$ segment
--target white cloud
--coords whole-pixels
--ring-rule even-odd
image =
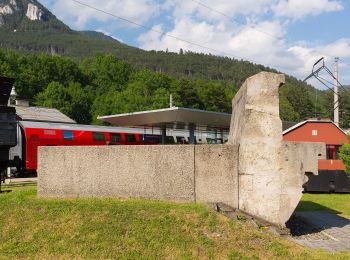
[[[300,19],[309,15],[318,15],[325,12],[339,11],[343,9],[343,7],[340,1],[328,0],[281,0],[272,8],[276,16],[280,16],[289,17],[295,19]]]
[[[179,0],[175,1],[171,0],[166,0],[162,8],[172,10],[174,16],[179,19],[187,17],[191,15],[200,19],[211,20],[222,20],[223,18],[222,13],[230,17],[233,17],[238,14],[260,14],[268,11],[271,4],[277,0],[236,0],[232,1],[224,0],[216,0],[214,5],[212,0],[197,0],[193,1],[189,0]],[[208,6],[209,8],[204,7]]]
[[[200,45],[208,47],[209,49],[178,40],[172,37],[169,37],[163,34],[160,34],[154,31],[164,32],[161,25],[157,25],[153,27],[153,30],[141,35],[138,39],[141,45],[141,47],[147,50],[156,49],[165,49],[167,48],[171,51],[177,51],[181,48],[187,50],[199,52],[216,52],[212,49],[222,50],[218,54],[224,55],[224,54],[227,49],[223,48],[223,42],[228,42],[230,39],[230,35],[222,24],[212,25],[205,22],[195,22],[190,19],[185,18],[177,21],[175,27],[170,31],[166,33],[168,34],[190,42],[197,43]]]
[[[106,0],[102,1],[96,0],[83,0],[81,2],[121,17],[132,20],[138,23],[143,23],[145,22],[159,11],[159,6],[155,0],[140,0],[136,1],[132,0]],[[88,22],[96,21],[103,22],[117,21],[116,18],[85,6],[79,4],[71,0],[62,0],[53,2],[52,10],[59,18],[73,25],[79,29],[84,29],[84,28]],[[130,26],[130,23],[125,25]]]
[[[113,35],[112,33],[100,28],[98,29],[96,29],[96,31],[104,34],[107,36],[108,36],[116,40],[118,40],[118,41],[123,43],[123,40]]]
[[[80,0],[86,3],[111,13],[143,24],[150,21],[154,22],[152,29],[142,33],[138,37],[139,47],[149,50],[167,50],[178,52],[180,48],[193,51],[247,59],[257,63],[276,68],[286,73],[297,76],[302,79],[310,73],[314,62],[324,54],[328,62],[332,62],[330,56],[350,57],[350,39],[344,38],[325,44],[316,44],[309,42],[286,42],[285,38],[288,33],[289,20],[295,21],[311,15],[315,16],[323,13],[341,11],[343,8],[341,0],[214,0],[162,0]],[[123,23],[112,17],[92,9],[78,5],[71,0],[53,1],[52,11],[60,18],[79,29],[84,29],[87,24],[93,24],[98,21],[97,28],[107,27],[109,32],[116,36],[117,28],[129,26],[131,24]],[[187,41],[196,43],[209,48],[204,48],[169,37],[164,34],[169,34]],[[106,35],[113,35],[102,30]],[[209,7],[201,5],[197,1]]]
[[[282,40],[286,33],[286,29],[279,21],[267,21],[254,25],[254,29],[250,27],[242,26],[234,29],[227,27],[221,23],[212,24],[205,22],[197,22],[193,20],[184,18],[176,21],[174,28],[166,33],[196,43],[209,47],[211,49],[207,49],[177,40],[166,36],[162,26],[158,25],[152,29],[163,32],[162,34],[152,31],[142,34],[139,38],[140,47],[149,50],[168,50],[178,52],[180,48],[187,50],[241,58],[278,69],[283,72],[290,74],[302,79],[311,73],[312,66],[321,56],[325,56],[327,64],[332,64],[332,56],[350,57],[350,39],[342,39],[326,45],[319,45],[313,46],[310,44],[301,42],[289,44]],[[258,32],[260,31],[268,31],[269,35]]]
[[[187,50],[241,58],[278,69],[283,72],[293,75],[301,79],[305,78],[310,72],[315,61],[321,57],[320,53],[324,53],[326,60],[332,62],[330,56],[350,57],[350,39],[340,39],[328,44],[313,45],[307,42],[288,43],[284,40],[287,34],[289,23],[284,18],[300,19],[307,15],[317,15],[324,12],[337,11],[343,8],[339,1],[325,0],[264,0],[260,1],[246,0],[227,1],[223,0],[216,0],[214,6],[210,0],[201,0],[201,2],[215,9],[216,11],[210,10],[190,0],[184,0],[174,1],[166,0],[163,8],[171,13],[173,27],[169,30],[164,31],[165,25],[159,24],[152,28],[164,34],[160,34],[151,30],[139,36],[138,40],[140,47],[149,50],[168,50],[177,52],[180,48]],[[209,49],[183,42],[164,35],[168,34],[208,47]],[[231,22],[237,17],[241,18],[244,14],[246,24]],[[218,12],[225,14],[233,18],[229,19]],[[270,18],[273,12],[276,18]]]
[[[336,57],[341,57],[345,58],[346,57],[350,57],[350,39],[343,38],[343,39],[336,40],[335,42],[326,45],[316,46],[315,49],[322,53],[326,53],[331,56]]]

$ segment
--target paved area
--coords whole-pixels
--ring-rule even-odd
[[[294,217],[299,226],[296,231],[293,238],[297,243],[313,248],[322,248],[331,251],[350,251],[350,220],[342,217],[334,213],[326,212],[316,211],[314,212],[296,212]]]

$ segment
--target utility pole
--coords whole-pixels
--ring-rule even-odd
[[[338,68],[338,64],[339,58],[337,57],[335,57],[334,74],[334,122],[338,127],[339,125],[339,105],[338,88]]]
[[[171,93],[170,95],[170,108],[174,107],[173,106],[173,97]]]

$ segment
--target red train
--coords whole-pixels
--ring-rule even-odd
[[[18,125],[18,134],[17,138],[18,142],[17,146],[10,149],[10,159],[15,159],[17,162],[16,168],[12,168],[11,170],[22,174],[25,173],[34,173],[37,168],[37,162],[38,146],[63,146],[108,145],[130,145],[153,144],[159,143],[159,139],[157,135],[145,135],[142,133],[142,129],[122,128],[98,126],[55,123],[21,121]]]

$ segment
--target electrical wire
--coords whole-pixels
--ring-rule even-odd
[[[339,81],[328,68],[327,66],[324,66],[325,69],[334,80],[336,80],[340,87],[350,96],[350,93]]]
[[[279,40],[285,40],[281,37],[278,37],[265,31],[256,28],[256,27],[248,25],[238,20],[231,17],[225,13],[209,6],[198,0],[190,0],[193,2],[198,4],[205,8],[206,8],[211,11],[219,14],[225,17],[230,21],[232,21],[238,24],[240,24],[246,27],[248,27],[256,31],[266,35],[272,38]],[[324,54],[318,51],[314,50],[312,50],[316,53],[320,54],[322,56],[326,56]],[[335,58],[335,57],[330,55],[326,55],[330,57]]]
[[[102,9],[96,7],[89,4],[84,3],[78,0],[70,0],[73,2],[82,6],[84,6],[94,10],[105,14],[126,22],[151,31],[161,35],[164,36],[175,39],[182,42],[208,50],[216,53],[225,55],[232,58],[237,59],[245,60],[255,64],[266,64],[263,66],[266,66],[272,68],[276,67],[275,65],[257,61],[250,59],[246,58],[223,51],[213,48],[206,46],[202,44],[190,41],[174,35],[167,33],[161,31],[145,25],[136,22],[131,20],[111,13]],[[287,71],[290,69],[279,66],[279,68]]]
[[[280,40],[284,39],[280,37],[277,37],[271,34],[264,31],[258,29],[253,26],[248,25],[242,22],[237,19],[231,17],[225,13],[211,7],[207,5],[200,1],[196,0],[190,0],[195,3],[196,3],[201,6],[208,9],[213,12],[217,13],[225,17],[229,20],[242,25],[250,28],[256,31],[264,34],[273,38]]]
[[[256,27],[248,25],[242,22],[237,19],[231,17],[225,13],[211,7],[207,5],[200,1],[196,0],[190,0],[195,3],[196,3],[201,6],[208,9],[213,12],[217,13],[225,17],[230,21],[232,21],[238,24],[240,24],[244,26],[248,27],[256,31],[271,37],[280,40],[284,39],[280,37],[277,37],[271,34],[256,28]]]
[[[333,92],[335,95],[335,91],[331,88],[326,85],[319,77],[315,75],[315,78],[322,84],[327,88]],[[337,106],[333,108],[333,110],[337,109],[340,105],[340,98],[338,98],[337,102],[333,102],[333,106],[335,105]]]

